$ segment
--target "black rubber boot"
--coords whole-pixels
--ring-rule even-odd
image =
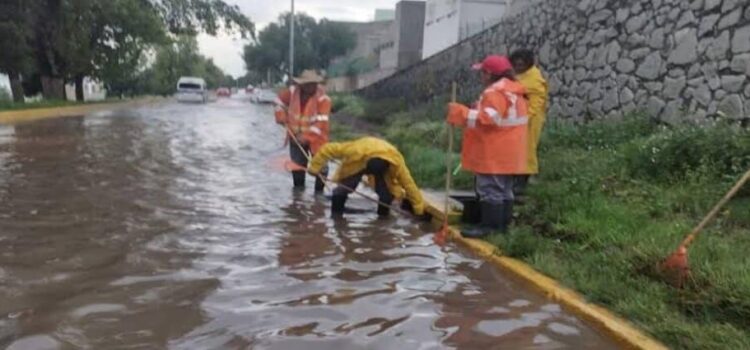
[[[316,177],[315,186],[314,191],[315,189],[315,194],[323,194],[325,189],[325,182],[324,182],[318,177]]]
[[[503,203],[500,217],[502,218],[499,231],[506,234],[513,220],[513,213],[514,201],[504,201]]]
[[[331,199],[331,216],[334,218],[339,218],[343,217],[345,209],[345,204],[347,200],[347,196],[338,195],[334,195]]]
[[[386,206],[382,205],[378,205],[377,213],[379,217],[383,218],[384,217],[388,217],[390,214],[390,208]]]
[[[303,188],[305,187],[305,183],[306,173],[303,171],[293,171],[292,174],[294,186],[296,189]]]
[[[504,225],[504,204],[493,204],[485,202],[480,202],[481,220],[481,225],[465,229],[461,233],[464,238],[483,238],[494,232],[501,232],[503,233],[507,231],[507,225]]]

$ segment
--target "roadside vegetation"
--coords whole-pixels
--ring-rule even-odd
[[[750,349],[750,242],[750,189],[746,188],[689,249],[693,280],[681,291],[665,284],[655,270],[656,264],[672,252],[683,237],[750,166],[750,131],[727,122],[715,121],[708,125],[672,127],[658,124],[645,116],[633,115],[618,121],[594,122],[583,125],[548,122],[540,150],[542,172],[532,183],[525,205],[518,206],[519,221],[510,234],[488,238],[508,255],[518,258],[632,321],[671,347],[686,349]],[[340,137],[354,136],[351,127],[364,124],[372,129],[356,128],[385,137],[402,150],[418,183],[424,187],[441,188],[444,180],[445,128],[443,122],[445,99],[408,110],[396,101],[366,102],[352,96],[336,96],[336,121],[350,126]],[[456,181],[457,188],[471,188],[471,175],[462,172]]]
[[[105,100],[86,102],[82,102],[63,100],[43,100],[32,102],[18,103],[20,102],[14,102],[10,100],[6,100],[0,99],[0,112],[5,111],[9,111],[30,109],[51,108],[63,107],[80,105],[91,104],[107,103],[121,101],[121,99],[115,98],[109,98]]]

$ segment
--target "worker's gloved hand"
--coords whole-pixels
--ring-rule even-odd
[[[316,178],[321,174],[320,171],[316,171],[314,170],[310,167],[307,168],[307,173]]]
[[[469,109],[465,106],[457,103],[449,103],[448,108],[447,123],[456,126],[462,126],[465,122],[465,117],[468,113]]]
[[[423,222],[429,222],[433,219],[431,215],[427,213],[417,214],[414,211],[414,209],[412,204],[408,199],[404,199],[401,203],[401,204],[400,208],[403,210],[408,212],[415,216],[416,219]]]
[[[414,212],[412,204],[408,199],[403,199],[401,203],[401,204],[400,208],[405,211],[410,212],[408,213],[414,214]]]
[[[295,135],[301,146],[305,148],[309,148],[310,144],[310,141],[305,137],[301,134],[297,134]],[[308,151],[306,150],[302,151],[306,153]]]

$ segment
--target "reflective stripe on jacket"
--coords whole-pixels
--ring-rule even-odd
[[[374,158],[380,158],[387,161],[391,165],[385,175],[385,180],[391,193],[398,199],[407,198],[411,203],[417,216],[424,213],[424,201],[421,192],[413,179],[402,155],[393,145],[381,139],[370,137],[365,137],[353,141],[338,143],[328,143],[322,147],[312,160],[309,170],[313,173],[319,173],[329,160],[337,159],[342,162],[333,180],[338,182],[362,172],[366,167],[368,160]]]
[[[479,174],[494,175],[501,175],[524,174],[528,172],[527,159],[528,106],[524,96],[525,91],[522,85],[517,82],[507,79],[502,79],[485,90],[477,104],[477,109],[464,108],[461,116],[462,124],[465,128],[462,151],[462,164],[465,169]]]
[[[529,105],[529,124],[528,147],[528,170],[529,174],[539,174],[539,169],[538,156],[537,151],[543,127],[546,120],[546,112],[548,100],[548,85],[540,70],[535,66],[521,74],[517,75],[518,82],[524,86]]]
[[[291,88],[281,91],[278,96],[275,113],[276,121],[284,124],[303,142],[309,143],[313,153],[317,153],[318,149],[328,142],[329,136],[329,122],[331,110],[331,100],[322,87],[319,87],[317,92],[309,99],[303,109],[301,105],[301,91],[297,86],[292,86]]]

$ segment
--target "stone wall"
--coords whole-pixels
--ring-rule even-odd
[[[457,80],[461,86],[461,98],[467,102],[479,92],[477,75],[469,70],[470,64],[491,53],[504,54],[523,46],[538,51],[540,63],[550,82],[550,115],[580,120],[618,116],[630,112],[641,110],[666,122],[697,121],[720,115],[735,119],[745,119],[750,111],[750,0],[546,0],[531,5],[493,28],[464,41],[426,60],[402,70],[392,77],[360,91],[364,96],[372,98],[405,98],[409,101],[425,101],[447,92],[452,81]]]

